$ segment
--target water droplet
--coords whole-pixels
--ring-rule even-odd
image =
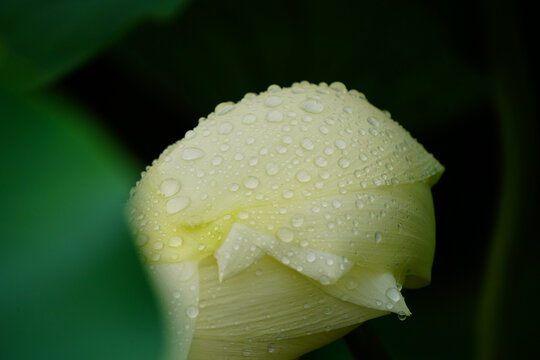
[[[375,241],[376,243],[380,243],[382,240],[382,236],[379,232],[375,232],[374,238],[375,236]]]
[[[267,121],[272,122],[278,122],[282,121],[283,117],[283,115],[281,111],[277,110],[271,110],[267,112],[266,117]]]
[[[233,125],[229,122],[223,122],[219,127],[218,132],[223,135],[228,134],[233,130]]]
[[[362,200],[357,200],[356,202],[356,206],[359,210],[360,209],[364,207],[364,204]]]
[[[293,197],[294,196],[294,192],[290,190],[283,190],[282,195],[283,198],[285,199],[289,199]]]
[[[166,209],[167,213],[172,214],[174,214],[188,207],[191,201],[192,200],[188,197],[182,196],[177,196],[167,201],[166,205]]]
[[[400,321],[403,321],[407,319],[407,314],[406,316],[405,312],[401,311],[397,313],[397,316]]]
[[[152,247],[156,250],[159,250],[163,248],[163,243],[159,241],[158,241],[154,243]]]
[[[348,290],[352,290],[358,287],[358,282],[352,279],[349,279],[345,284],[345,285]]]
[[[273,353],[275,350],[275,344],[273,343],[269,343],[267,347],[267,351],[270,353]]]
[[[338,165],[342,168],[344,169],[350,166],[350,161],[348,159],[344,158],[340,158],[338,161]]]
[[[180,190],[181,184],[178,180],[174,179],[165,179],[161,184],[160,189],[160,193],[166,197],[169,197],[175,194]]]
[[[319,130],[322,134],[328,134],[329,131],[327,127],[325,126],[321,126],[320,125]]]
[[[343,111],[348,114],[352,114],[352,109],[349,107],[345,107],[344,106]]]
[[[248,114],[244,116],[242,121],[243,121],[244,124],[253,124],[256,120],[257,119],[256,115],[252,114]]]
[[[276,232],[276,234],[277,238],[282,241],[286,243],[288,243],[292,241],[294,237],[294,233],[289,228],[283,227]]]
[[[226,114],[235,108],[232,102],[225,102],[217,105],[215,109],[216,114],[220,116]]]
[[[215,167],[216,166],[220,165],[223,161],[223,157],[222,157],[218,155],[216,156],[212,159],[212,163]]]
[[[335,209],[337,209],[341,207],[342,205],[342,204],[339,200],[335,199],[336,200],[333,200],[332,204]]]
[[[377,121],[374,117],[368,117],[367,120],[368,123],[373,126],[378,127],[379,125],[378,119]]]
[[[278,96],[268,96],[265,101],[265,105],[269,107],[274,107],[280,105],[282,102],[282,98]]]
[[[341,139],[337,139],[334,144],[335,144],[335,146],[339,149],[344,149],[346,147],[346,143],[345,141]]]
[[[399,291],[395,288],[391,287],[392,288],[388,288],[386,292],[386,296],[392,301],[394,302],[394,303],[399,301],[401,298]]]
[[[148,236],[147,236],[143,234],[139,234],[141,235],[137,236],[135,240],[136,246],[140,246],[138,247],[145,245],[148,241],[149,240]]]
[[[319,279],[320,283],[323,285],[328,285],[330,284],[330,280],[328,276],[324,275],[322,275]]]
[[[308,252],[306,256],[306,260],[310,263],[314,262],[316,259],[316,255],[312,252]]]
[[[311,113],[318,113],[323,112],[324,108],[323,104],[313,99],[309,99],[301,104],[301,108],[305,111]]]
[[[314,147],[314,145],[312,141],[308,138],[304,138],[301,142],[301,146],[305,149],[308,150],[312,150]]]
[[[243,356],[247,357],[251,355],[251,351],[248,349],[244,349],[242,353],[243,355]]]
[[[183,240],[181,237],[175,236],[176,237],[171,237],[168,242],[168,246],[173,247],[175,248],[180,246],[183,244]]]
[[[304,221],[304,217],[300,214],[295,214],[291,219],[291,223],[293,227],[298,227],[302,226]]]
[[[362,152],[359,156],[360,160],[365,161],[369,158],[363,153]]]
[[[304,183],[306,183],[310,181],[311,179],[311,177],[308,172],[304,170],[301,170],[296,173],[296,178],[299,182]]]
[[[244,186],[249,189],[253,189],[257,188],[259,184],[259,180],[258,178],[253,176],[250,176],[244,179]]]
[[[238,214],[238,218],[244,220],[248,218],[249,216],[249,214],[245,212],[239,212]]]
[[[346,86],[341,82],[332,82],[329,87],[333,90],[337,92],[345,93],[347,90]]]
[[[290,263],[290,259],[284,256],[283,258],[282,256],[281,262],[286,265],[289,265]]]
[[[185,148],[182,154],[182,159],[189,161],[192,160],[196,160],[204,156],[205,154],[201,149],[192,147]]]
[[[228,187],[229,190],[233,192],[237,191],[239,189],[239,185],[236,183],[231,183]]]
[[[315,165],[319,167],[325,167],[327,164],[327,160],[323,157],[317,157],[315,160]]]
[[[186,310],[186,313],[189,318],[193,319],[197,317],[199,312],[198,308],[196,306],[190,305],[192,306],[188,306]]]

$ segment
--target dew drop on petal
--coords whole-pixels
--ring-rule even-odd
[[[318,101],[313,99],[309,99],[301,104],[301,108],[305,111],[311,113],[318,113],[323,112],[324,108],[323,104]]]
[[[182,154],[182,159],[188,161],[192,160],[196,160],[204,156],[205,155],[204,151],[198,148],[193,147],[189,147],[185,149],[184,150]]]
[[[250,176],[244,179],[244,186],[249,189],[253,189],[257,188],[259,184],[259,180],[258,178],[253,176]]]
[[[257,118],[256,115],[252,114],[246,114],[243,118],[242,122],[249,125],[254,123],[255,122]]]
[[[188,197],[182,196],[177,196],[167,201],[166,205],[166,209],[167,213],[172,214],[174,214],[188,207],[191,201],[192,200]]]
[[[392,301],[394,302],[394,303],[399,301],[401,298],[401,297],[398,290],[396,288],[390,287],[392,288],[388,288],[386,292],[386,296]]]
[[[180,190],[181,184],[178,180],[174,179],[166,179],[161,183],[160,188],[160,193],[166,197],[169,197],[175,194]]]
[[[286,243],[288,243],[292,241],[294,237],[294,233],[289,228],[283,227],[277,231],[276,235],[278,239]]]
[[[272,122],[278,122],[282,121],[283,117],[283,115],[281,111],[277,110],[271,110],[267,112],[266,117],[267,121]]]
[[[304,183],[306,183],[310,181],[311,179],[311,177],[307,171],[303,170],[299,170],[296,174],[296,178],[299,182]]]
[[[192,306],[188,306],[186,310],[186,313],[189,318],[193,319],[197,317],[199,312],[198,308],[196,306],[190,305]]]
[[[180,246],[183,244],[183,240],[181,237],[175,236],[173,237],[171,237],[168,242],[168,246],[173,247],[175,248]]]

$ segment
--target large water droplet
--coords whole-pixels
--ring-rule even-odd
[[[373,117],[368,117],[367,120],[367,122],[373,126],[377,127],[378,125],[379,127],[379,123],[378,120],[377,120]]]
[[[391,287],[392,288],[388,288],[386,292],[386,296],[392,301],[394,302],[398,302],[401,298],[399,291],[395,288]]]
[[[188,207],[191,201],[192,200],[188,197],[182,196],[177,196],[167,201],[166,206],[166,211],[170,214],[174,214]]]
[[[178,180],[174,179],[166,179],[161,183],[160,188],[160,193],[166,197],[167,197],[171,196],[175,194],[180,190],[181,184]]]
[[[182,159],[190,161],[191,160],[196,160],[204,156],[205,155],[204,151],[198,148],[190,147],[189,147],[185,149],[184,150],[182,154]]]

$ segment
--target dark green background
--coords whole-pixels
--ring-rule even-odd
[[[446,166],[446,172],[433,190],[437,220],[437,248],[431,286],[403,293],[414,315],[402,323],[393,315],[371,321],[343,339],[301,359],[501,359],[534,357],[540,331],[537,304],[540,293],[538,261],[538,162],[536,104],[536,44],[534,11],[518,1],[322,1],[116,0],[0,0],[0,359],[159,359],[161,335],[155,304],[123,222],[123,205],[141,170],[222,101],[238,101],[245,92],[260,92],[273,83],[288,87],[293,81],[330,82],[337,80],[364,93],[373,104],[388,111]]]

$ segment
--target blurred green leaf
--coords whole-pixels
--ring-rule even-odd
[[[150,18],[163,18],[171,15],[187,2],[187,0],[88,0],[81,1],[59,0],[46,1],[34,0],[3,0],[0,4],[0,87],[7,87],[22,90],[29,89],[46,84],[73,68],[116,39],[137,21]]]
[[[133,163],[88,117],[54,100],[25,100],[0,92],[0,153],[2,168],[0,180],[0,247],[0,359],[157,359],[161,340],[159,322],[154,302],[124,225],[123,208],[130,188],[138,176]]]
[[[160,89],[160,97],[167,91],[169,97],[161,100],[203,116],[211,112],[216,104],[223,101],[237,101],[247,92],[263,91],[270,83],[288,87],[293,81],[330,82],[337,80],[364,93],[377,106],[388,109],[409,130],[432,128],[466,111],[486,96],[483,83],[484,75],[458,54],[458,45],[445,31],[437,14],[419,2],[376,2],[335,0],[330,6],[327,2],[299,1],[247,2],[240,0],[224,2],[216,0],[201,0],[196,2],[174,22],[163,24],[149,24],[138,29],[113,49],[112,56],[118,62],[117,71],[127,71],[130,77],[140,78],[141,86]]]

